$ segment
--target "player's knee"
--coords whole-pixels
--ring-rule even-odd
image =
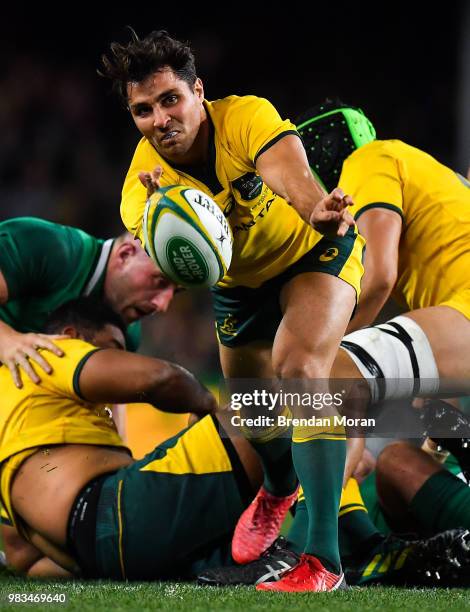
[[[319,379],[328,378],[330,371],[322,359],[303,352],[294,352],[273,355],[273,369],[277,377],[281,379]]]
[[[410,467],[410,455],[413,455],[416,449],[410,443],[403,441],[398,441],[390,444],[384,448],[378,457],[376,467],[376,474],[382,478],[393,479],[397,477]]]

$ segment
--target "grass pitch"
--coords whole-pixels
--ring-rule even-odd
[[[46,594],[65,593],[68,599],[65,610],[89,611],[98,612],[111,610],[115,612],[136,610],[143,611],[152,610],[204,612],[213,611],[266,611],[273,612],[289,610],[302,611],[320,610],[333,612],[374,611],[381,610],[385,612],[400,611],[438,612],[461,611],[470,608],[470,590],[453,589],[455,590],[435,589],[417,590],[390,588],[356,588],[331,594],[298,594],[294,595],[267,593],[260,593],[249,587],[220,588],[199,586],[187,583],[124,583],[100,581],[55,582],[30,580],[4,575],[0,579],[0,610],[16,610],[26,607],[41,610],[61,609],[65,604],[8,604],[8,593],[42,593]]]
[[[193,583],[155,582],[138,582],[86,581],[82,580],[66,581],[52,581],[25,579],[14,575],[6,569],[0,569],[0,611],[25,609],[36,610],[59,610],[87,612],[121,612],[161,610],[169,611],[209,612],[213,611],[242,612],[262,611],[271,612],[299,611],[350,612],[362,611],[403,612],[459,612],[470,609],[470,589],[403,589],[387,587],[353,588],[346,591],[322,594],[281,594],[257,592],[254,587],[242,587],[220,588],[199,586]],[[13,593],[24,594],[66,594],[67,600],[66,604],[9,603],[8,595]]]

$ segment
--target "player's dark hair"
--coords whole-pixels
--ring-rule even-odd
[[[139,83],[154,73],[161,70],[166,66],[170,67],[179,78],[187,82],[192,90],[197,79],[194,55],[189,45],[173,38],[164,30],[153,31],[141,40],[133,29],[129,28],[132,38],[126,45],[115,42],[111,43],[109,55],[103,54],[101,58],[101,67],[98,74],[112,81],[114,90],[118,93],[122,100],[127,104],[127,85],[132,82]]]
[[[43,328],[45,333],[52,334],[60,333],[67,326],[72,326],[86,337],[88,337],[101,330],[105,325],[112,325],[121,330],[124,335],[126,332],[126,327],[124,322],[118,314],[113,310],[109,304],[102,300],[88,296],[86,297],[80,297],[66,302],[50,313]]]
[[[299,133],[303,141],[310,167],[314,173],[329,192],[337,186],[341,173],[343,163],[352,152],[359,147],[375,139],[375,130],[372,124],[360,109],[344,103],[337,99],[328,99],[322,103],[315,106],[302,113],[295,121]]]

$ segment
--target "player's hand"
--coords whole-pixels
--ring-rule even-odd
[[[347,209],[353,202],[351,197],[347,195],[339,188],[335,188],[330,194],[318,202],[310,216],[309,222],[312,227],[323,235],[332,236],[344,236],[350,227],[355,225],[354,219]]]
[[[366,477],[375,469],[376,465],[376,459],[369,450],[365,448],[362,456],[352,475],[358,482],[360,485]]]
[[[33,382],[37,384],[40,382],[40,378],[31,365],[32,360],[47,374],[51,374],[53,370],[49,363],[38,351],[40,349],[45,349],[60,357],[64,355],[63,351],[59,347],[54,344],[53,340],[64,339],[70,337],[66,335],[49,335],[38,333],[21,333],[11,330],[6,337],[2,336],[0,344],[0,362],[7,366],[11,374],[16,387],[22,388],[23,384],[21,379],[20,366]]]
[[[148,172],[139,172],[138,176],[142,184],[147,190],[147,199],[151,197],[161,186],[160,179],[163,173],[163,168],[160,166],[156,166],[152,171]]]

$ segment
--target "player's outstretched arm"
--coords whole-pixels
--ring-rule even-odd
[[[357,223],[359,231],[366,239],[365,270],[361,285],[361,293],[358,306],[354,316],[347,328],[347,333],[373,324],[380,311],[389,297],[397,279],[398,261],[398,251],[402,225],[402,221],[399,214],[391,210],[383,208],[371,208],[360,216]]]
[[[312,174],[303,145],[299,138],[294,135],[287,135],[261,154],[256,161],[256,167],[263,180],[271,190],[282,197],[295,208],[304,221],[311,225],[322,234],[344,236],[350,226],[354,226],[354,220],[346,208],[352,204],[352,199],[344,194],[341,189],[337,188],[328,196]]]
[[[36,384],[40,382],[40,378],[31,366],[30,359],[39,365],[46,374],[52,373],[52,368],[48,362],[38,351],[40,348],[48,350],[59,356],[63,356],[63,351],[53,343],[54,339],[66,338],[68,336],[54,335],[49,335],[38,333],[22,333],[18,332],[4,322],[0,320],[0,362],[7,366],[17,387],[20,388],[23,386],[20,373],[20,366],[29,377]],[[5,304],[8,300],[8,288],[4,276],[0,270],[0,304]]]
[[[117,403],[139,402],[150,403],[167,412],[206,414],[215,412],[217,405],[215,398],[193,375],[181,366],[167,361],[113,349],[106,349],[96,352],[90,356],[81,371],[78,382],[80,393],[84,399],[94,402]]]

